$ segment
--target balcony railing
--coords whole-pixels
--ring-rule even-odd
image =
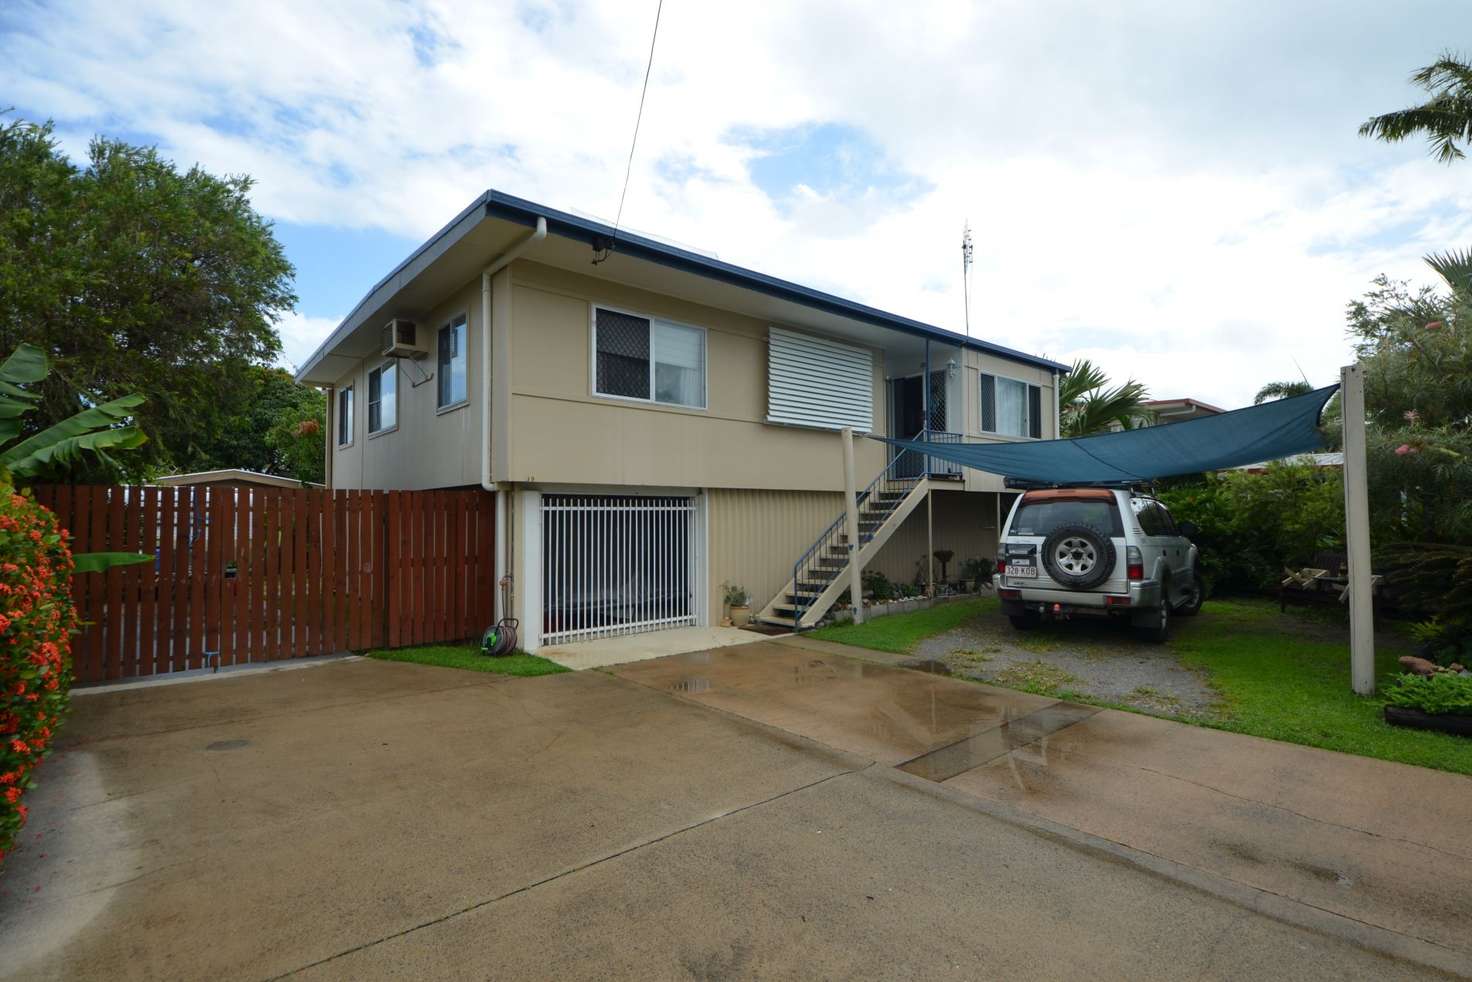
[[[895,476],[899,478],[918,478],[923,472],[935,478],[960,478],[964,473],[961,465],[933,457],[907,453],[902,453],[895,460]],[[922,431],[914,439],[934,443],[963,443],[963,435],[959,433],[940,431]]]

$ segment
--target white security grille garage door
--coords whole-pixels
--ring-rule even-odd
[[[696,545],[694,531],[695,504],[692,498],[669,496],[599,496],[543,494],[543,643],[551,644],[695,624]]]

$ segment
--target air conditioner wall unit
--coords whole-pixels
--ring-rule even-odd
[[[381,353],[386,357],[405,357],[418,358],[428,355],[428,346],[421,342],[416,323],[398,317],[386,323],[382,331]]]

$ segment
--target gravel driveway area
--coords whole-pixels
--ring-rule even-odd
[[[911,664],[954,675],[1052,695],[1080,695],[1174,717],[1216,719],[1220,714],[1220,698],[1203,672],[1182,666],[1170,646],[1150,643],[1137,638],[1126,623],[1086,619],[1043,625],[1026,633],[1015,629],[999,614],[973,619],[964,626],[918,643]]]

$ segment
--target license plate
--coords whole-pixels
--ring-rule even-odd
[[[1008,577],[1027,578],[1037,578],[1038,573],[1036,567],[1030,564],[1012,564],[1008,563],[1004,574]]]

